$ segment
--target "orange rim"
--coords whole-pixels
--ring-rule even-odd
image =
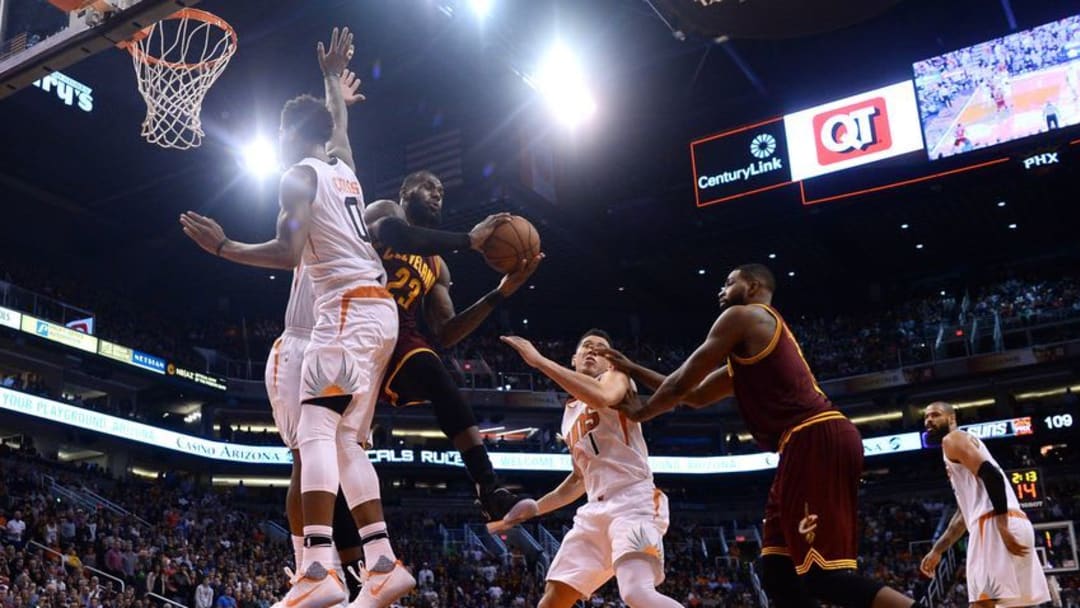
[[[190,8],[184,8],[166,17],[162,21],[172,19],[178,20],[189,19],[203,22],[214,26],[226,32],[230,39],[230,43],[233,51],[223,56],[195,63],[181,62],[169,62],[152,56],[143,51],[136,43],[148,37],[156,25],[156,23],[135,33],[129,40],[119,43],[118,46],[127,50],[137,60],[146,64],[159,65],[174,69],[192,69],[229,59],[237,47],[238,39],[235,30],[223,19],[206,11]]]

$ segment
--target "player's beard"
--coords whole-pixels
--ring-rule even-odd
[[[924,432],[925,443],[929,445],[941,445],[942,441],[949,431],[949,427],[945,425],[938,426],[934,426]]]

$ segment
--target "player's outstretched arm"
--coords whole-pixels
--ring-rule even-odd
[[[993,507],[995,525],[1008,551],[1014,555],[1021,556],[1026,555],[1030,548],[1018,542],[1008,527],[1008,509],[1007,493],[1012,490],[1007,487],[1004,475],[993,463],[983,457],[978,447],[979,439],[963,431],[954,431],[946,435],[942,443],[943,451],[946,458],[962,465],[982,481]]]
[[[228,238],[218,223],[212,219],[191,211],[181,214],[180,220],[184,233],[207,252],[240,264],[266,268],[293,269],[299,264],[309,231],[310,205],[316,193],[316,177],[311,167],[295,166],[288,170],[281,179],[280,194],[280,210],[277,221],[277,232],[274,239],[256,244],[241,243]]]
[[[731,377],[726,365],[709,374],[700,384],[692,389],[686,396],[683,403],[691,407],[698,408],[709,406],[730,396],[733,392],[733,386]],[[666,380],[666,376],[631,360],[624,354],[616,350],[608,348],[601,348],[596,352],[610,361],[615,369],[625,372],[636,382],[652,391],[656,390]]]
[[[722,313],[711,329],[704,343],[696,349],[686,361],[666,379],[650,398],[645,406],[636,412],[626,412],[635,421],[647,420],[674,408],[688,396],[709,374],[717,371],[743,337],[749,313],[744,306],[733,306]]]
[[[621,352],[611,348],[602,347],[595,352],[609,361],[614,368],[627,374],[637,383],[651,391],[655,391],[665,380],[666,376],[662,374],[635,362]]]
[[[604,374],[597,379],[567,368],[541,355],[532,343],[525,339],[517,336],[502,336],[500,340],[515,349],[525,362],[553,380],[575,398],[586,403],[595,408],[612,407],[620,403],[631,388],[629,378],[625,373],[615,370]]]
[[[504,276],[497,287],[460,313],[456,313],[449,290],[451,282],[449,269],[443,260],[439,260],[441,269],[437,283],[428,294],[424,302],[425,321],[438,342],[444,349],[453,346],[476,330],[498,305],[503,300],[514,294],[533,274],[544,257],[542,253],[525,263],[517,270]]]
[[[324,78],[326,105],[332,116],[334,125],[330,140],[326,144],[327,154],[339,159],[355,172],[355,165],[348,136],[348,121],[347,106],[365,98],[356,92],[360,83],[346,67],[353,54],[353,35],[346,26],[340,30],[334,27],[328,49],[320,40],[317,46],[317,56]]]
[[[508,221],[510,214],[500,213],[489,216],[475,226],[467,233],[460,233],[429,229],[407,224],[399,204],[388,200],[381,200],[366,207],[364,214],[365,223],[375,242],[382,247],[388,247],[400,253],[423,255],[441,255],[468,249],[480,251],[484,243],[500,223]]]
[[[959,509],[953,515],[947,528],[920,563],[920,571],[929,578],[934,578],[937,566],[942,556],[966,531],[966,525]]]
[[[557,510],[576,501],[586,493],[583,477],[575,466],[573,471],[554,489],[537,500],[539,515],[543,515]]]

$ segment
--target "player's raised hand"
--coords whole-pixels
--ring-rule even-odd
[[[505,212],[500,212],[489,216],[477,224],[473,228],[469,233],[470,241],[470,248],[477,251],[482,251],[483,245],[492,234],[498,225],[510,220],[512,214]]]
[[[624,372],[628,372],[634,364],[627,356],[616,350],[609,347],[601,347],[593,351],[599,356],[603,357],[609,361],[616,370]]]
[[[538,367],[544,359],[544,358],[530,341],[524,338],[516,336],[503,336],[499,339],[513,348],[522,358],[525,362],[532,367]]]
[[[525,260],[515,271],[505,275],[499,283],[498,290],[503,297],[508,297],[517,291],[534,273],[545,256],[542,252],[529,260]]]
[[[336,26],[332,31],[330,43],[327,49],[321,40],[317,46],[317,56],[324,75],[341,76],[354,52],[353,37],[347,26],[339,30]]]
[[[1031,549],[1017,541],[1009,527],[1008,514],[994,515],[995,525],[1008,551],[1013,555],[1020,557],[1026,556]]]
[[[219,224],[211,218],[203,216],[192,211],[181,213],[179,220],[184,233],[207,252],[216,255],[220,255],[220,248],[227,240],[225,233]]]
[[[934,579],[936,573],[936,569],[941,559],[941,554],[932,550],[924,556],[920,563],[919,567],[922,574],[928,578]]]
[[[362,82],[353,71],[346,68],[342,73],[339,80],[341,88],[342,96],[346,106],[350,106],[358,102],[366,101],[366,96],[359,92],[358,90]]]

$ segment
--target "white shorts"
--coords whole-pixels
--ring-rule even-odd
[[[353,399],[343,414],[341,424],[359,438],[367,438],[383,377],[397,339],[398,327],[398,313],[396,303],[382,286],[364,285],[352,289],[335,291],[318,298],[315,305],[316,323],[303,358],[300,393],[302,401],[319,397],[351,395]]]
[[[991,518],[982,519],[976,529],[970,529],[966,563],[967,581],[970,602],[991,599],[999,606],[1032,606],[1050,601],[1050,596],[1044,572],[1034,549],[1034,528],[1028,519],[1010,514],[1009,529],[1019,543],[1031,549],[1026,556],[1018,557],[1008,552]]]
[[[572,528],[565,536],[547,574],[547,580],[564,583],[588,598],[615,574],[614,567],[621,559],[632,554],[642,554],[654,558],[654,586],[664,581],[664,560],[663,537],[669,525],[668,498],[650,483],[641,483],[619,491],[603,500],[590,501],[576,512]]]
[[[283,334],[276,340],[267,360],[264,378],[267,393],[272,409],[274,420],[284,445],[291,450],[298,449],[296,432],[301,410],[300,383],[304,352],[309,342],[310,330],[287,328]]]

